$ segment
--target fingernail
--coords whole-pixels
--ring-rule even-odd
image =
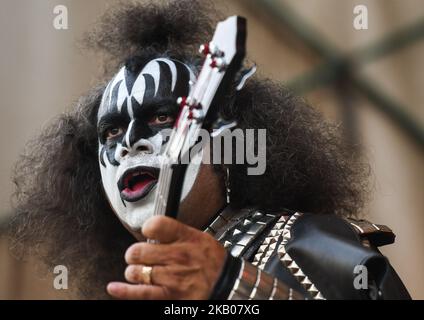
[[[119,292],[119,291],[121,287],[120,283],[114,282],[112,282],[107,285],[107,291],[111,293],[115,293]]]

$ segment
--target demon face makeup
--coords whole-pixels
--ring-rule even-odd
[[[179,110],[176,99],[181,96],[188,96],[190,88],[189,81],[194,81],[195,77],[189,67],[179,61],[163,58],[158,58],[145,63],[135,59],[130,60],[109,83],[104,92],[98,113],[99,162],[104,190],[112,207],[120,219],[133,230],[139,230],[145,220],[153,214],[155,188],[158,178],[162,154]],[[198,170],[198,166],[189,166],[184,184],[182,198],[186,196],[193,184]]]

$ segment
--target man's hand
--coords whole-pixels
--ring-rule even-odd
[[[156,216],[147,220],[143,226],[142,231],[146,238],[158,240],[159,244],[154,244],[142,242],[134,244],[126,251],[125,258],[128,265],[125,271],[125,279],[131,283],[113,282],[108,284],[107,289],[108,293],[116,298],[123,299],[207,299],[211,294],[225,261],[226,251],[221,244],[210,235],[181,223],[174,219],[163,216]],[[151,285],[143,284],[142,266],[152,266]]]

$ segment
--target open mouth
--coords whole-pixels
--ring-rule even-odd
[[[135,202],[147,196],[156,184],[158,180],[159,174],[159,169],[153,167],[139,166],[128,170],[122,175],[118,182],[118,186],[122,199],[128,202]]]

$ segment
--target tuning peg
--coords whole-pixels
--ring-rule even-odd
[[[181,97],[177,98],[177,104],[181,106],[179,107],[184,107],[187,103],[187,97]]]
[[[192,119],[199,123],[203,121],[205,117],[200,104],[196,104],[196,105],[191,106],[189,111],[188,118],[188,119],[192,120]]]
[[[189,110],[189,113],[187,118],[191,120],[192,118],[193,120],[193,111],[191,110]]]
[[[210,53],[210,48],[208,43],[204,43],[206,44],[202,44],[199,49],[199,53],[200,53],[206,56],[207,55]]]
[[[190,97],[181,97],[177,98],[177,104],[181,106],[179,107],[183,107],[187,105],[187,106],[191,106],[196,105],[192,102],[194,102],[192,98]]]
[[[202,104],[200,103],[196,103],[192,105],[192,108],[198,110],[202,110],[203,108]]]
[[[220,50],[219,50],[217,46],[211,42],[210,43],[206,43],[201,45],[198,52],[206,56],[210,55],[212,57],[222,57],[224,56],[224,52]]]
[[[220,71],[224,71],[227,66],[224,59],[222,58],[213,58],[210,64],[211,69],[212,68],[216,68]]]

